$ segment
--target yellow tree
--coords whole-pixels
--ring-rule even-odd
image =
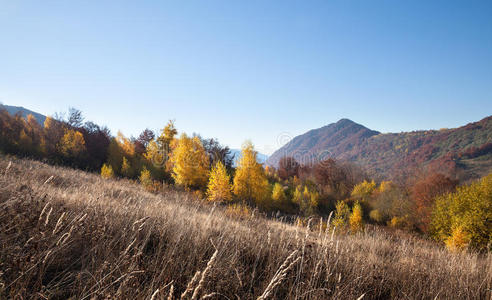
[[[172,172],[172,176],[177,184],[188,188],[191,187],[200,188],[204,187],[207,183],[208,178],[209,158],[199,138],[197,137],[190,138],[186,134],[182,134],[180,138],[176,142],[176,146],[172,153],[171,160],[173,167]]]
[[[176,135],[178,133],[173,120],[170,120],[166,125],[161,131],[160,135],[156,138],[155,143],[152,147],[156,149],[160,154],[154,157],[155,160],[160,163],[158,167],[165,167],[166,172],[170,172],[173,168],[172,162],[170,159],[175,147],[177,146]]]
[[[153,182],[150,171],[144,166],[140,174],[139,179],[139,180],[141,184],[146,190],[151,191],[152,191],[153,186]]]
[[[357,202],[356,202],[353,207],[352,212],[349,218],[349,222],[351,233],[355,233],[363,231],[364,226],[363,219],[363,214],[361,205]]]
[[[121,174],[126,177],[131,178],[134,176],[134,170],[131,165],[131,164],[127,158],[123,156],[121,170]]]
[[[210,173],[210,176],[207,191],[207,196],[208,200],[213,201],[228,201],[232,200],[232,195],[231,190],[232,188],[230,184],[230,177],[227,173],[226,169],[222,162],[219,160],[216,164],[212,169]]]
[[[273,187],[272,193],[272,197],[273,203],[274,208],[282,210],[286,209],[287,203],[287,197],[285,193],[284,188],[281,183],[276,182]]]
[[[234,179],[233,192],[235,196],[244,201],[252,201],[259,204],[269,196],[269,184],[263,168],[261,164],[257,162],[257,154],[251,142],[247,142],[242,146],[241,158],[238,165]]]
[[[101,177],[105,179],[115,178],[114,177],[114,173],[112,168],[111,165],[105,164],[104,163],[101,169]]]
[[[340,228],[345,226],[350,215],[350,209],[345,201],[341,200],[337,202],[336,207],[333,223],[332,223],[334,227]]]
[[[280,205],[284,203],[287,199],[283,186],[279,183],[278,182],[274,184],[274,185],[272,193],[272,200],[273,200]]]
[[[40,146],[43,135],[43,131],[40,124],[38,122],[35,117],[31,114],[30,113],[27,117],[26,122],[26,127],[28,131],[27,134],[31,137],[32,141],[33,151],[37,154],[40,150]]]
[[[167,158],[165,153],[161,150],[157,142],[153,140],[148,143],[148,144],[146,148],[146,152],[144,154],[144,158],[148,161],[152,163],[155,167],[163,167]]]
[[[32,138],[28,135],[24,129],[22,129],[19,136],[19,140],[18,142],[20,149],[23,153],[27,154],[32,152],[33,144]]]
[[[70,158],[78,158],[86,151],[84,138],[81,132],[74,130],[70,129],[66,129],[64,134],[59,143],[59,147],[60,151],[65,157]]]
[[[131,140],[127,138],[119,131],[118,132],[116,137],[116,141],[117,141],[125,156],[129,157],[133,157],[135,154],[135,147]]]
[[[174,121],[170,120],[166,126],[161,130],[161,134],[160,135],[156,140],[160,147],[163,148],[169,148],[177,133],[177,130],[174,124]]]
[[[437,197],[432,214],[431,232],[436,239],[447,242],[449,248],[462,248],[468,245],[472,248],[483,250],[490,250],[492,247],[492,228],[491,224],[492,216],[492,173],[479,180],[468,185],[461,186],[454,192]]]
[[[351,195],[353,197],[362,200],[367,200],[373,193],[376,189],[376,184],[373,179],[371,182],[369,182],[365,180],[364,181],[356,185],[353,189]]]

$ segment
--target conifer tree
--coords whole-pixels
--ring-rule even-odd
[[[347,223],[348,219],[350,215],[350,209],[345,201],[341,200],[337,202],[336,207],[333,223],[332,223],[335,227],[339,228],[344,227]]]
[[[272,200],[278,204],[279,206],[283,204],[287,199],[283,186],[279,183],[278,182],[274,184],[272,194]]]
[[[114,173],[112,168],[111,165],[107,164],[103,164],[102,168],[101,169],[101,177],[105,179],[115,178],[114,177]]]
[[[171,143],[174,139],[177,133],[177,130],[174,124],[174,121],[170,120],[166,126],[161,130],[161,134],[160,135],[156,140],[158,144],[161,149],[169,149],[171,145]]]
[[[177,184],[188,188],[192,187],[199,188],[203,188],[207,184],[208,176],[209,158],[205,151],[199,138],[197,137],[190,138],[186,134],[182,134],[180,138],[176,142],[176,146],[171,155],[171,160],[173,167],[172,172],[172,176]]]
[[[122,161],[121,172],[122,175],[128,178],[132,178],[134,174],[134,171],[129,161],[126,157],[123,157]]]
[[[362,208],[358,201],[354,204],[352,211],[352,212],[349,218],[349,222],[351,233],[355,233],[363,231],[364,226],[363,221],[363,217]]]
[[[152,191],[153,187],[153,182],[150,171],[144,166],[140,174],[139,179],[139,180],[141,184],[146,190],[151,191]]]
[[[230,177],[227,173],[227,171],[225,167],[221,161],[218,161],[211,171],[207,191],[207,196],[208,200],[213,201],[228,201],[232,200],[232,195],[231,190],[232,188],[230,182]]]
[[[247,142],[242,146],[241,158],[238,165],[234,179],[233,192],[235,196],[243,201],[253,202],[259,204],[268,198],[269,194],[269,184],[263,168],[261,164],[257,162],[257,154],[251,142]]]

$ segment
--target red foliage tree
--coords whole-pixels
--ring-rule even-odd
[[[416,205],[419,222],[419,228],[426,233],[430,222],[430,216],[432,208],[434,204],[434,200],[437,196],[454,191],[459,182],[439,173],[433,173],[418,181],[412,186],[411,191],[412,198]]]
[[[278,169],[278,174],[281,179],[285,180],[289,178],[291,178],[298,175],[300,164],[292,157],[285,156],[280,159]]]

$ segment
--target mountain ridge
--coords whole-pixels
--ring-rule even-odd
[[[281,157],[286,156],[292,156],[302,164],[311,164],[329,157],[339,160],[350,161],[360,166],[372,175],[378,175],[383,178],[390,178],[403,169],[428,167],[449,173],[457,172],[464,178],[477,178],[492,170],[492,116],[488,116],[479,121],[455,128],[436,130],[422,130],[409,132],[391,133],[380,133],[348,119],[342,119],[337,122],[309,131],[296,137],[272,154],[267,161],[267,165],[276,167]],[[473,153],[474,157],[470,158],[467,152]]]
[[[39,124],[43,125],[46,118],[46,116],[28,109],[21,106],[15,106],[5,105],[0,103],[0,109],[5,109],[9,114],[14,115],[18,113],[21,113],[22,117],[26,119],[29,114],[32,114],[38,122]]]

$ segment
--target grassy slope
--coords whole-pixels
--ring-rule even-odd
[[[307,298],[312,299],[356,299],[362,295],[367,299],[435,299],[490,299],[492,283],[492,257],[469,253],[455,255],[430,242],[411,236],[370,229],[363,235],[350,236],[325,233],[314,229],[310,231],[283,223],[253,216],[240,220],[228,218],[222,208],[201,203],[187,194],[171,190],[159,195],[148,194],[138,186],[126,180],[105,181],[94,175],[69,169],[48,166],[38,162],[12,159],[12,165],[8,168],[9,160],[4,157],[0,159],[0,293],[0,299],[16,297],[62,299],[72,297],[79,299],[103,298],[144,299],[166,299],[171,291],[176,299],[190,286],[189,299],[195,293],[196,298],[229,299],[253,299],[263,294],[286,258],[291,255],[284,273],[277,276],[279,284],[272,289],[269,297],[281,299]],[[189,284],[198,270],[206,274],[202,279]],[[211,258],[217,249],[216,258]]]

